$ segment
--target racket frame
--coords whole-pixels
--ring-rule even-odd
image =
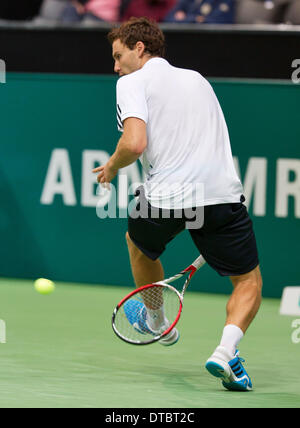
[[[178,322],[181,315],[183,304],[183,298],[180,292],[174,287],[170,285],[164,281],[160,281],[159,283],[155,283],[146,285],[138,288],[130,293],[124,298],[122,299],[116,307],[113,313],[112,320],[112,327],[115,333],[119,338],[128,343],[136,345],[145,345],[153,343],[159,340],[170,332],[175,326]],[[115,325],[115,319],[118,312],[125,302],[135,295],[150,288],[152,289],[155,287],[166,287],[170,289],[175,292],[179,300],[179,308],[177,316],[174,321],[167,330],[160,334],[147,341],[142,341],[132,340],[122,335],[118,330]]]

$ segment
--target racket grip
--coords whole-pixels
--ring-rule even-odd
[[[193,263],[192,265],[198,270],[203,266],[206,262],[203,256],[201,254]]]

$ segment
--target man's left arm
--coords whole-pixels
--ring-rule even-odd
[[[146,124],[143,120],[133,117],[129,117],[123,122],[124,131],[119,141],[116,149],[114,153],[106,164],[94,169],[92,173],[98,173],[97,180],[100,184],[109,183],[113,180],[120,168],[123,168],[135,162],[143,153],[147,146],[147,139]]]

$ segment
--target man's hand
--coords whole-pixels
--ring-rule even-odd
[[[104,187],[110,189],[110,185],[109,184],[115,177],[117,175],[118,169],[115,169],[111,168],[109,162],[103,166],[98,167],[92,170],[93,173],[99,173],[97,177],[97,182],[101,184]]]

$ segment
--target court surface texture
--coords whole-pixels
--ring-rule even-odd
[[[299,368],[300,344],[292,341],[292,321],[297,317],[284,317],[279,315],[279,300],[265,298],[258,316],[240,344],[240,356],[246,359],[245,367],[254,382],[253,392],[232,392],[224,389],[220,381],[210,376],[203,365],[219,343],[225,319],[225,308],[228,296],[186,292],[183,314],[179,324],[181,339],[176,345],[166,348],[156,343],[148,346],[137,346],[126,344],[114,335],[111,326],[111,316],[116,303],[131,289],[117,286],[95,286],[80,284],[58,283],[55,292],[48,296],[42,296],[34,290],[32,281],[0,279],[0,319],[6,323],[6,343],[0,343],[0,408],[197,408],[272,408],[300,406],[300,372]]]

